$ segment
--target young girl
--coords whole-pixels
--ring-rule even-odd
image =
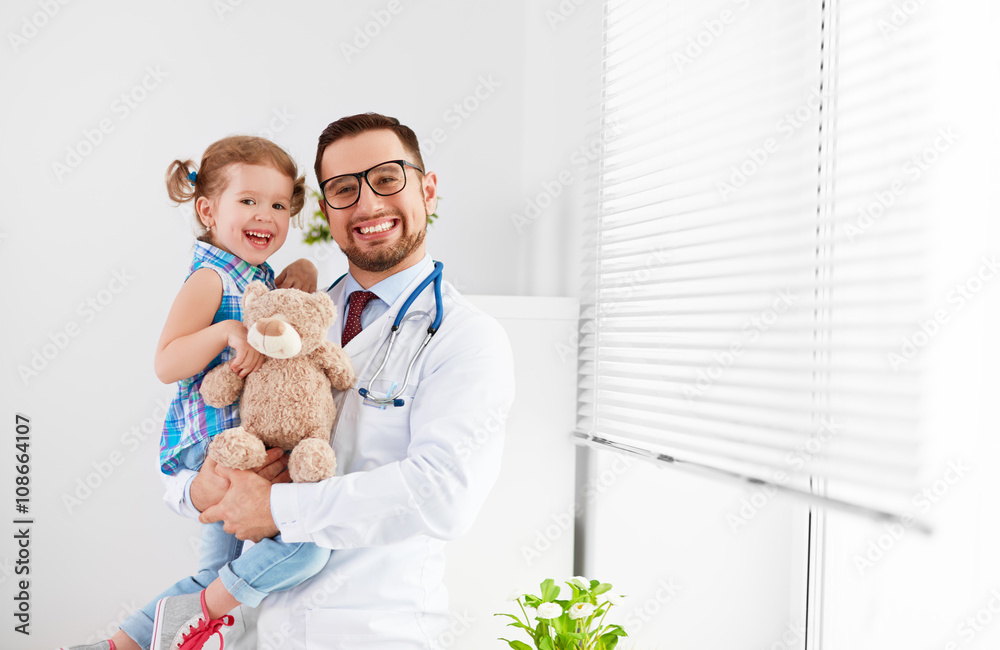
[[[168,196],[178,203],[193,201],[196,219],[205,232],[197,240],[190,274],[174,300],[158,344],[154,363],[157,376],[164,382],[178,382],[178,391],[165,422],[160,451],[161,471],[171,475],[183,470],[199,470],[204,462],[213,435],[240,424],[237,405],[216,409],[205,404],[198,392],[204,375],[218,364],[227,363],[243,377],[260,367],[265,357],[247,344],[247,331],[242,322],[241,296],[249,282],[260,279],[274,289],[274,275],[266,260],[284,244],[291,218],[303,208],[305,183],[291,158],[280,148],[262,137],[236,136],[217,141],[207,149],[197,170],[191,161],[173,161],[167,172]],[[256,607],[269,592],[292,588],[322,570],[331,552],[309,543],[286,544],[277,539],[265,539],[240,556],[242,542],[225,532],[221,522],[203,525],[199,572],[176,583],[126,620],[111,639],[91,646],[75,646],[79,650],[126,650],[197,647],[224,625],[231,625],[234,617],[225,615],[241,603]],[[281,454],[271,449],[267,459],[274,468]]]

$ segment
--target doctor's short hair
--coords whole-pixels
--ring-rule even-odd
[[[341,118],[327,126],[320,136],[318,142],[314,171],[318,182],[327,180],[321,177],[321,163],[323,154],[327,146],[343,138],[356,136],[369,131],[382,130],[389,130],[396,134],[408,154],[413,157],[412,163],[425,170],[419,147],[417,136],[411,128],[400,123],[398,119],[376,113],[370,112]]]

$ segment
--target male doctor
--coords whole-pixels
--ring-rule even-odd
[[[302,485],[269,480],[256,472],[219,469],[216,477],[205,476],[189,488],[191,502],[200,506],[202,522],[224,521],[226,530],[254,542],[280,533],[285,542],[311,542],[334,550],[324,571],[294,589],[269,595],[259,609],[257,633],[262,647],[369,650],[435,649],[450,620],[444,579],[445,542],[468,531],[498,474],[502,452],[504,420],[513,398],[513,361],[506,334],[494,320],[468,303],[448,282],[443,283],[441,328],[417,359],[405,387],[400,385],[436,311],[433,284],[421,291],[409,308],[390,356],[370,389],[378,398],[401,390],[402,406],[376,404],[360,395],[382,363],[393,319],[412,292],[435,268],[425,249],[426,216],[436,210],[436,175],[425,171],[414,132],[394,118],[365,113],[330,123],[319,139],[315,169],[325,201],[321,206],[333,237],[348,258],[349,274],[329,289],[340,316],[328,335],[349,353],[358,376],[354,389],[334,395],[339,409],[331,440],[338,459],[337,476],[319,483]]]

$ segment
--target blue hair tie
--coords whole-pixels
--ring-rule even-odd
[[[196,171],[191,171],[187,176],[187,178],[192,185],[196,182],[197,176],[197,175]]]

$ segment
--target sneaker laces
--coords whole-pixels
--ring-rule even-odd
[[[203,615],[197,627],[189,626],[188,632],[183,635],[178,650],[200,650],[213,635],[218,634],[220,639],[220,650],[224,649],[224,638],[221,632],[222,626],[232,626],[235,620],[233,616],[227,614],[218,619],[210,619],[207,610],[205,599],[205,590],[201,594],[201,603]]]

